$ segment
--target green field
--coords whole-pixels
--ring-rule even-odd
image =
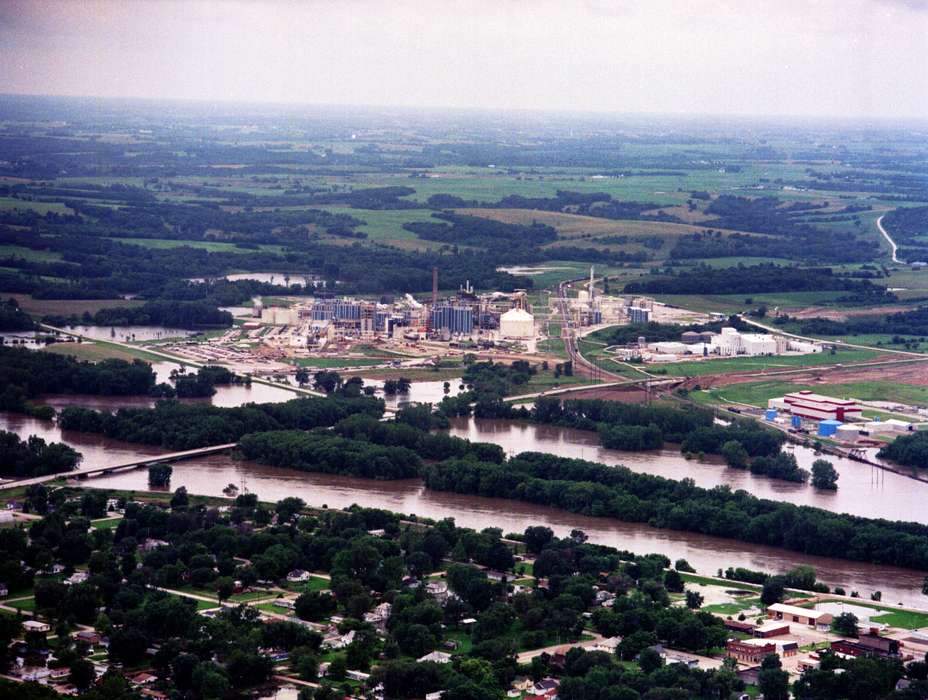
[[[835,354],[823,353],[804,355],[744,357],[679,362],[648,366],[648,370],[655,374],[666,374],[672,376],[698,376],[712,374],[773,371],[781,369],[811,367],[867,361],[880,356],[881,352],[868,350],[838,350]]]
[[[355,367],[361,367],[384,364],[387,361],[383,359],[346,357],[342,358],[323,358],[311,357],[309,358],[293,358],[292,363],[301,367],[326,368]]]
[[[0,197],[0,210],[13,210],[18,209],[35,211],[39,214],[43,215],[49,212],[53,212],[63,214],[69,214],[74,212],[63,203],[55,202],[49,202],[29,201],[11,197]]]
[[[874,381],[833,384],[806,384],[777,380],[737,384],[706,390],[691,392],[690,397],[701,402],[705,400],[712,403],[741,403],[764,407],[770,399],[795,391],[809,390],[839,398],[853,398],[866,401],[897,401],[901,403],[921,405],[928,404],[928,387],[891,382]]]
[[[119,516],[114,518],[105,518],[91,521],[91,526],[96,529],[107,530],[116,528],[122,519]]]
[[[40,250],[35,250],[21,246],[9,245],[0,245],[0,258],[6,258],[10,257],[21,258],[28,261],[57,261],[62,259],[62,255],[56,252]]]
[[[770,309],[805,308],[809,306],[826,305],[840,307],[836,300],[847,293],[838,291],[823,291],[821,292],[794,292],[727,295],[654,295],[656,300],[678,307],[706,313],[716,312],[729,314],[744,311],[764,305]]]
[[[112,238],[113,241],[155,249],[165,249],[181,247],[189,247],[202,249],[211,252],[229,252],[245,254],[254,254],[254,249],[242,248],[230,243],[193,240],[134,238]],[[285,247],[279,245],[259,245],[258,249],[265,252],[282,253]]]

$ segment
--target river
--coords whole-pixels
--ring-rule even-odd
[[[702,573],[714,574],[719,567],[738,566],[780,572],[802,562],[814,566],[824,582],[860,591],[864,595],[875,589],[882,590],[885,602],[924,605],[921,587],[923,572],[817,557],[715,537],[658,529],[643,525],[573,514],[553,508],[503,499],[495,499],[426,490],[419,479],[385,482],[302,472],[236,460],[224,454],[175,463],[171,489],[184,485],[192,493],[220,496],[227,483],[242,484],[265,500],[275,501],[288,496],[299,496],[312,506],[342,508],[354,503],[437,519],[451,517],[464,526],[482,528],[490,525],[518,533],[530,525],[545,524],[562,534],[579,527],[595,542],[642,553],[659,552],[673,559],[684,557]],[[700,484],[731,483],[776,499],[827,507],[853,505],[860,514],[881,514],[926,522],[926,513],[893,505],[897,491],[907,504],[925,497],[925,485],[887,472],[879,487],[853,477],[855,468],[868,473],[870,468],[853,463],[837,464],[844,482],[838,494],[816,494],[811,487],[785,484],[728,468],[719,463],[688,461],[671,450],[648,453],[625,453],[599,448],[594,433],[527,423],[470,419],[455,421],[452,434],[499,443],[509,452],[535,450],[617,464],[624,463],[631,469],[680,478],[690,476]],[[84,454],[83,469],[129,461],[141,454],[157,454],[159,450],[77,433],[60,431],[54,423],[10,414],[0,414],[0,429],[12,430],[24,437],[34,433],[48,440],[66,441]],[[93,487],[147,490],[147,472],[139,470],[92,479],[85,484]],[[813,456],[800,453],[796,455],[804,464]]]
[[[884,602],[925,605],[920,590],[924,573],[894,567],[880,566],[805,555],[777,548],[753,545],[716,537],[653,528],[646,525],[574,514],[554,508],[505,499],[498,499],[427,490],[419,479],[384,482],[341,476],[302,472],[231,459],[228,455],[217,455],[175,463],[170,488],[184,486],[192,493],[220,496],[226,484],[244,485],[265,500],[273,501],[295,495],[315,507],[343,508],[355,504],[436,519],[454,518],[457,524],[478,529],[490,526],[502,528],[506,532],[521,532],[530,525],[547,525],[562,537],[577,527],[587,533],[592,542],[643,553],[658,552],[674,559],[685,558],[701,573],[714,575],[719,567],[736,566],[779,572],[799,564],[808,564],[815,567],[820,579],[831,585],[842,585],[867,597],[871,590],[882,590]],[[136,470],[93,479],[84,483],[92,487],[144,490],[148,488],[146,471]]]

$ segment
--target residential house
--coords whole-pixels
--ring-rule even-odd
[[[71,585],[78,584],[86,582],[89,578],[89,573],[85,571],[76,571],[62,582],[66,585]]]
[[[452,656],[447,653],[439,651],[434,651],[416,660],[420,663],[431,662],[431,663],[446,664],[451,662]]]
[[[286,577],[287,581],[293,583],[300,583],[309,581],[312,577],[309,571],[300,569],[296,569],[289,572]]]
[[[31,632],[46,633],[50,631],[50,625],[46,623],[36,620],[25,620],[22,624],[23,629],[27,632]]]

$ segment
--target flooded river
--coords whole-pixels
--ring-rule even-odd
[[[585,531],[593,542],[642,553],[659,552],[673,559],[684,557],[701,573],[714,575],[719,567],[739,566],[770,571],[783,571],[798,564],[813,565],[824,582],[860,591],[863,596],[876,589],[882,590],[884,602],[925,605],[921,590],[923,572],[809,556],[776,548],[753,545],[715,537],[653,528],[646,525],[574,514],[554,508],[504,499],[498,499],[427,490],[419,479],[379,482],[350,477],[302,472],[231,459],[228,455],[216,455],[174,464],[171,489],[184,485],[191,493],[221,496],[226,484],[244,485],[265,500],[274,501],[294,495],[317,507],[343,508],[355,504],[437,519],[454,518],[457,524],[478,529],[490,526],[502,528],[506,532],[521,532],[530,525],[547,525],[563,537],[576,527]],[[94,479],[86,485],[101,488],[148,489],[145,471],[132,471]]]
[[[925,574],[908,570],[815,557],[703,535],[655,529],[645,525],[579,515],[547,507],[507,500],[429,491],[417,479],[392,482],[374,482],[356,478],[300,472],[232,459],[229,455],[216,455],[175,464],[171,489],[184,485],[193,493],[220,496],[227,483],[242,484],[265,500],[275,501],[287,496],[299,496],[311,505],[341,508],[354,503],[437,519],[451,517],[459,524],[480,529],[489,525],[519,533],[531,524],[546,524],[562,535],[577,527],[586,531],[594,542],[643,553],[660,552],[674,559],[684,557],[702,573],[714,574],[719,567],[738,566],[779,572],[803,562],[814,566],[824,582],[860,591],[863,596],[876,589],[882,590],[885,602],[925,605],[920,586]],[[456,419],[450,431],[454,435],[501,445],[510,456],[523,451],[539,451],[615,465],[623,464],[633,470],[675,479],[690,478],[707,489],[720,484],[743,488],[760,497],[871,517],[928,522],[928,513],[922,506],[928,493],[928,484],[846,460],[829,457],[840,474],[838,492],[822,492],[805,485],[783,482],[726,467],[719,459],[687,460],[674,448],[636,454],[601,448],[596,433],[516,421]],[[83,469],[127,462],[161,450],[58,429],[56,423],[0,412],[0,429],[70,443],[84,455]],[[284,389],[255,384],[249,389],[240,386],[222,388],[213,400],[221,405],[236,405],[244,401],[286,400],[294,395]],[[87,486],[147,490],[147,474],[143,469],[94,479]],[[81,404],[109,408],[132,403],[124,398],[58,397],[51,405]],[[437,401],[444,395],[442,381],[417,383],[414,400]],[[794,451],[801,466],[808,468],[816,457],[811,450],[797,446]]]

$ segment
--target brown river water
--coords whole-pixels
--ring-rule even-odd
[[[701,573],[714,574],[719,567],[736,566],[779,572],[801,563],[813,565],[824,582],[859,591],[865,597],[874,590],[882,590],[885,602],[925,606],[921,590],[923,572],[804,555],[789,551],[696,534],[657,529],[644,525],[579,515],[553,508],[508,500],[430,491],[417,479],[388,482],[302,472],[233,459],[228,455],[217,455],[175,463],[170,488],[186,486],[189,492],[220,497],[226,484],[244,485],[263,499],[272,501],[296,495],[312,506],[340,508],[355,504],[437,519],[451,517],[460,525],[477,528],[498,527],[507,532],[520,532],[530,525],[546,524],[562,536],[576,527],[586,531],[591,541],[641,553],[659,552],[673,559],[684,557]],[[463,419],[454,423],[451,434],[499,444],[510,454],[532,450],[627,466],[632,470],[676,478],[692,477],[698,485],[710,487],[721,483],[747,489],[759,496],[867,516],[928,522],[928,514],[916,505],[928,495],[928,485],[885,471],[871,481],[870,466],[832,459],[841,475],[837,494],[815,492],[810,486],[788,484],[728,468],[717,462],[688,461],[671,449],[645,453],[627,453],[600,448],[595,433],[519,422]],[[141,454],[157,454],[159,450],[61,430],[53,423],[0,412],[0,429],[68,442],[84,454],[83,469],[127,462]],[[139,470],[96,478],[84,483],[92,487],[147,490],[147,472]],[[811,451],[796,447],[799,462],[807,467],[815,457]]]

